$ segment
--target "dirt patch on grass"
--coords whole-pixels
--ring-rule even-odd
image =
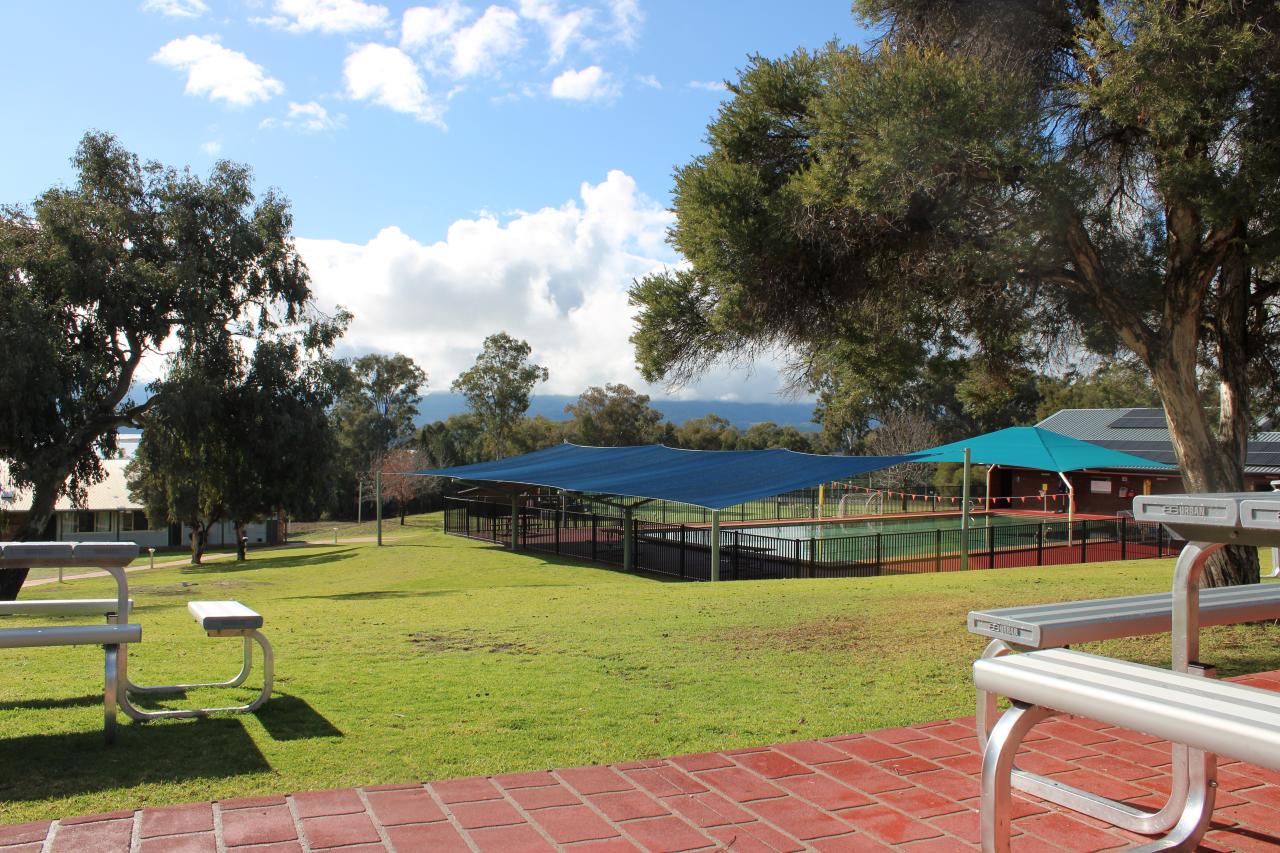
[[[165,597],[193,596],[210,593],[214,590],[222,590],[261,585],[267,582],[234,580],[205,580],[201,581],[187,581],[169,585],[130,585],[130,592],[141,595]]]
[[[739,650],[810,651],[855,651],[875,644],[873,632],[869,629],[866,618],[836,617],[825,617],[793,624],[740,628],[726,631],[709,638],[715,642],[730,645]]]
[[[483,651],[491,653],[522,654],[537,654],[537,650],[523,644],[498,640],[468,633],[440,634],[425,632],[416,632],[409,635],[410,642],[419,650],[431,652],[466,651]]]

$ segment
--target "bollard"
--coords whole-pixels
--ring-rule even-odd
[[[155,547],[149,547],[148,549],[150,562],[149,566],[151,569],[155,569],[154,556],[156,550]]]
[[[338,527],[332,528],[333,534],[333,543],[334,545],[338,544]]]

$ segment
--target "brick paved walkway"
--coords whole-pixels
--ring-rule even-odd
[[[165,807],[0,827],[0,851],[176,853],[354,851],[570,851],[576,853],[726,849],[738,851],[956,851],[976,847],[979,757],[971,717],[812,741],[613,765],[329,791]],[[1039,725],[1023,751],[1021,766],[1109,795],[1154,805],[1167,790],[1168,747],[1148,737],[1075,718],[1062,718]],[[1237,762],[1221,765],[1218,807],[1204,850],[1280,850],[1280,774]],[[1129,846],[1140,837],[1107,828],[1102,823],[1024,799],[1016,813],[1014,851],[1096,851]],[[1280,671],[1240,680],[1280,691]]]

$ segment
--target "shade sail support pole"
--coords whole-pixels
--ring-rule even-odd
[[[513,552],[518,551],[519,539],[519,495],[516,491],[511,494],[511,547]]]
[[[962,571],[969,569],[969,540],[970,518],[971,466],[971,451],[970,447],[964,447],[963,454],[962,511],[961,526],[960,567]]]
[[[1068,548],[1073,544],[1073,520],[1076,500],[1075,500],[1074,485],[1064,472],[1058,472],[1060,478],[1067,487],[1068,501],[1067,513],[1068,515]]]
[[[714,582],[720,580],[720,509],[715,509],[711,511],[710,572],[710,580]]]
[[[634,508],[629,506],[623,509],[623,567],[625,572],[634,572]]]

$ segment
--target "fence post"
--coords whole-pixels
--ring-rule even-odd
[[[597,541],[598,517],[595,513],[591,513],[591,560],[596,562],[597,556]]]
[[[1036,566],[1044,566],[1043,556],[1045,523],[1043,521],[1038,524],[1036,545],[1037,561]]]
[[[552,518],[555,528],[555,551],[556,555],[560,555],[561,551],[561,519],[564,517],[558,513],[553,513]]]
[[[810,493],[810,500],[811,508],[809,518],[816,518],[816,495],[812,490]]]
[[[882,567],[882,533],[878,531],[875,535],[875,565],[877,574],[881,573]]]
[[[680,555],[679,566],[679,575],[682,579],[686,577],[686,528],[684,524],[680,524],[680,536],[679,540],[680,546],[679,551]]]
[[[1127,548],[1128,526],[1126,517],[1121,517],[1120,530],[1120,558],[1122,561],[1127,559]]]
[[[988,517],[987,538],[988,562],[991,569],[995,569],[995,526],[990,524],[990,520]]]
[[[1164,528],[1162,524],[1157,526],[1157,557],[1160,557],[1164,556],[1163,533]]]
[[[732,580],[740,579],[739,570],[740,553],[741,549],[740,542],[740,531],[734,529],[733,551],[731,561]]]
[[[941,528],[935,528],[935,572],[941,572],[942,568],[942,532]]]
[[[816,537],[810,537],[809,542],[809,577],[812,578],[816,577]]]
[[[1088,540],[1088,534],[1087,521],[1082,521],[1080,529],[1081,533],[1081,563],[1088,562],[1087,548]]]

